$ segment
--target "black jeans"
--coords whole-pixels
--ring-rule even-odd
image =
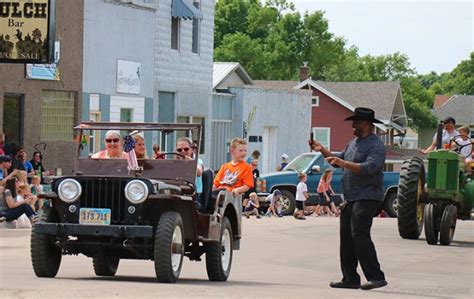
[[[5,212],[5,217],[8,222],[18,219],[22,214],[26,214],[29,218],[30,217],[36,214],[35,213],[32,208],[27,204],[25,203],[15,208],[8,208]]]
[[[348,202],[346,206],[342,209],[340,217],[340,258],[343,277],[342,281],[352,283],[360,284],[360,277],[356,270],[359,262],[366,278],[368,281],[381,280],[385,279],[384,273],[381,271],[375,248],[370,235],[370,231],[374,217],[381,207],[382,202],[373,200],[361,200],[353,202]]]

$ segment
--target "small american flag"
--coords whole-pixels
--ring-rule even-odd
[[[135,151],[134,149],[135,145],[135,141],[131,135],[128,135],[124,137],[124,143],[123,148],[126,153],[128,153],[127,159],[129,168],[131,170],[135,170],[139,169]]]

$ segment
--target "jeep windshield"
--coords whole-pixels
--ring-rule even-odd
[[[315,157],[322,154],[318,153],[314,153],[312,154],[304,154],[297,157],[290,162],[283,170],[286,171],[291,171],[302,172],[306,170]]]

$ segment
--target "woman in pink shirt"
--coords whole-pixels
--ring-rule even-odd
[[[331,185],[332,176],[333,170],[328,168],[324,172],[320,180],[318,185],[317,192],[319,193],[320,201],[320,205],[324,210],[327,213],[331,216],[335,216],[338,215],[338,212],[333,200],[330,195],[334,195],[335,193]],[[329,203],[331,208],[330,210],[327,206],[323,206],[325,201]],[[331,193],[328,192],[330,191]]]

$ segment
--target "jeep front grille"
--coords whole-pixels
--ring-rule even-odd
[[[125,197],[124,188],[129,179],[105,178],[85,178],[80,180],[82,188],[82,194],[80,200],[81,207],[88,208],[106,208],[111,209],[112,218],[111,219],[111,223],[124,223],[128,202]]]

